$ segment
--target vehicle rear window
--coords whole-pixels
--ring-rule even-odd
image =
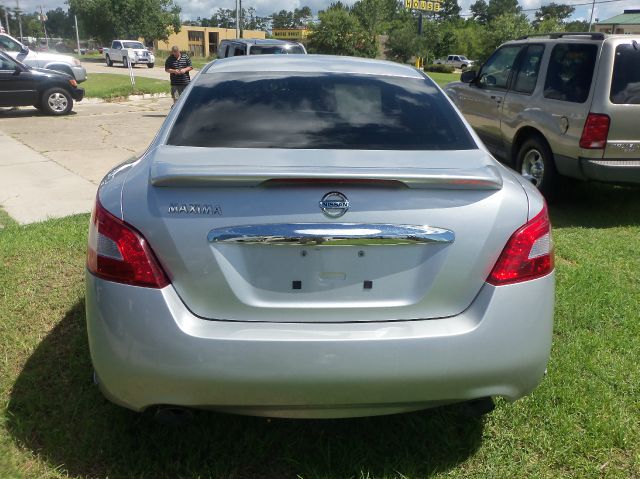
[[[168,144],[184,146],[242,148],[409,150],[461,150],[478,148],[468,131],[448,101],[429,79],[420,79],[388,76],[286,73],[247,73],[203,74],[192,87],[169,135]]]
[[[294,45],[286,47],[275,45],[277,46],[252,46],[250,50],[250,55],[271,54],[304,54],[303,49],[299,46]]]
[[[633,44],[622,44],[617,46],[616,50],[610,94],[610,101],[615,104],[640,104],[640,44],[636,42]]]
[[[548,67],[544,90],[544,96],[547,98],[578,103],[582,103],[587,100],[591,86],[598,47],[592,44],[557,44],[552,51]]]

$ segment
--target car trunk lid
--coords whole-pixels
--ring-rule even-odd
[[[375,321],[447,317],[464,311],[478,293],[510,234],[527,220],[526,201],[513,201],[513,195],[524,195],[523,189],[482,150],[452,151],[383,151],[192,148],[161,146],[145,159],[146,168],[137,168],[123,190],[123,219],[138,228],[146,237],[172,281],[173,286],[189,309],[202,318],[247,321],[311,322]]]

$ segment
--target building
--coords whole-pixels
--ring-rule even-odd
[[[640,9],[627,9],[621,14],[597,23],[596,28],[596,32],[620,34],[640,34]]]
[[[299,41],[307,38],[310,33],[310,30],[306,28],[302,28],[298,29],[272,29],[272,37],[276,39],[286,40],[293,41]]]
[[[177,45],[182,51],[188,51],[193,56],[207,57],[216,53],[219,43],[223,40],[236,38],[236,30],[223,28],[191,26],[183,25],[178,33],[172,33],[169,37],[167,41],[154,41],[154,49],[169,51],[173,45]],[[265,31],[243,30],[243,38],[252,39],[265,39]]]

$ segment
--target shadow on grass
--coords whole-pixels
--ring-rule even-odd
[[[576,182],[568,183],[567,188],[558,198],[550,203],[550,211],[553,227],[570,227],[603,228],[640,225],[640,186],[617,186],[593,182]]]
[[[113,405],[104,399],[91,380],[92,371],[86,337],[84,305],[81,301],[73,307],[30,357],[12,388],[8,410],[7,426],[15,441],[44,459],[49,464],[72,475],[92,477],[214,477],[259,478],[315,477],[426,476],[438,471],[446,471],[465,460],[478,449],[482,435],[482,421],[469,415],[464,406],[454,406],[415,413],[373,418],[341,420],[272,420],[196,411],[193,422],[181,427],[163,425],[152,421],[149,414],[137,414]]]

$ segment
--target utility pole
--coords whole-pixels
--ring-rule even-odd
[[[239,0],[239,13],[240,11],[238,18],[239,18],[239,22],[240,38],[243,38],[243,25],[244,17],[242,14],[242,0]]]
[[[11,35],[11,31],[10,30],[8,12],[8,8],[5,7],[4,10],[4,14],[6,27],[6,31],[8,35]]]
[[[594,13],[595,5],[595,0],[592,0],[592,6],[590,18],[589,25],[589,32],[591,32],[592,26],[593,17]],[[613,34],[613,31],[612,32]]]
[[[236,31],[236,38],[240,38],[239,23],[239,0],[236,0],[236,23],[235,27]]]
[[[75,29],[76,33],[77,47],[77,52],[79,56],[81,53],[80,48],[79,33],[78,28],[77,15],[74,15]]]
[[[19,0],[16,0],[16,3],[17,7],[15,10],[16,15],[18,20],[20,37],[20,41],[23,41],[23,33],[21,19],[21,12],[19,2]]]
[[[47,18],[44,14],[42,5],[40,5],[40,17],[42,24],[46,41],[47,49],[48,51],[49,49],[49,40],[48,36],[45,22]]]

